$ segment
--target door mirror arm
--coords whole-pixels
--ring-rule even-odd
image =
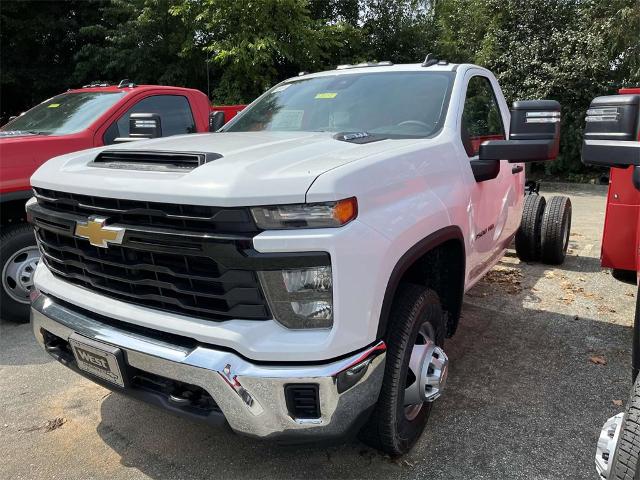
[[[490,159],[483,159],[480,157],[469,160],[471,167],[476,182],[481,182],[497,178],[500,171],[500,160]]]

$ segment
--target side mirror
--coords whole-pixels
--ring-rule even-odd
[[[584,164],[611,167],[617,167],[640,166],[640,95],[620,95],[604,96],[595,98],[587,111],[586,124],[582,149],[582,160]]]
[[[559,149],[561,116],[560,111],[560,105],[557,101],[549,100],[533,100],[529,101],[517,101],[513,103],[511,113],[510,132],[508,140],[491,140],[483,142],[480,146],[479,155],[479,160],[506,160],[512,163],[542,161],[554,160],[558,156]]]
[[[129,122],[129,137],[119,137],[114,139],[112,143],[127,143],[144,139],[150,139],[162,137],[161,120],[160,115],[151,113],[134,113],[130,115]]]
[[[160,115],[151,113],[134,113],[130,115],[129,124],[129,137],[133,139],[149,139],[162,137],[161,119]]]
[[[215,132],[221,128],[225,123],[225,113],[222,111],[214,111],[209,114],[209,132]]]

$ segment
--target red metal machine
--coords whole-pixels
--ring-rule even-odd
[[[640,432],[637,427],[640,422],[640,378],[638,374],[640,367],[640,88],[621,89],[618,96],[600,97],[593,100],[587,114],[582,156],[582,161],[586,164],[612,167],[611,172],[601,255],[602,265],[612,269],[616,278],[638,284],[638,290],[632,340],[632,376],[634,383],[625,411],[608,419],[601,431],[595,456],[596,467],[601,479],[640,480]]]
[[[634,187],[633,180],[634,170],[631,166],[627,168],[611,168],[609,189],[602,245],[601,258],[602,266],[613,269],[621,277],[629,276],[626,272],[640,272],[640,191]],[[623,95],[640,94],[640,88],[625,88],[618,92]]]
[[[25,201],[32,195],[29,178],[41,164],[53,157],[85,149],[120,142],[190,133],[215,131],[236,115],[245,105],[211,107],[205,94],[197,90],[172,86],[138,85],[124,79],[119,85],[89,85],[83,88],[70,90],[45,101],[0,127],[0,277],[2,281],[0,291],[0,315],[5,319],[28,321],[29,292],[32,282],[32,275],[39,257],[31,228],[25,222]]]

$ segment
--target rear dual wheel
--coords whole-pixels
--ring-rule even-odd
[[[548,203],[543,196],[531,194],[525,196],[525,200],[520,228],[516,234],[515,241],[516,252],[520,260],[530,262],[539,260],[548,264],[563,264],[569,244],[572,211],[571,202],[568,197],[554,195]]]
[[[516,252],[520,260],[530,262],[539,260],[541,252],[542,222],[546,205],[546,199],[542,196],[535,194],[531,194],[525,196],[522,218],[520,226],[516,234],[515,243]]]
[[[554,196],[548,203],[545,209],[542,221],[541,258],[544,263],[556,265],[562,264],[565,258],[569,243],[572,213],[572,207],[570,199],[564,196]]]

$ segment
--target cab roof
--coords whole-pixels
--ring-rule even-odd
[[[89,86],[81,88],[67,90],[65,93],[99,92],[122,92],[126,94],[137,92],[152,90],[181,91],[189,90],[190,91],[197,91],[191,88],[160,85],[136,85],[132,87],[128,86],[120,87],[116,85],[102,86],[95,85],[97,86]]]
[[[284,82],[289,82],[304,78],[313,78],[326,76],[368,73],[395,72],[453,72],[464,69],[472,68],[487,71],[484,67],[471,64],[460,64],[450,63],[446,61],[438,61],[440,62],[423,67],[423,63],[399,64],[393,64],[390,62],[381,62],[373,64],[342,65],[335,69],[313,73],[302,72],[296,77],[289,78]]]

